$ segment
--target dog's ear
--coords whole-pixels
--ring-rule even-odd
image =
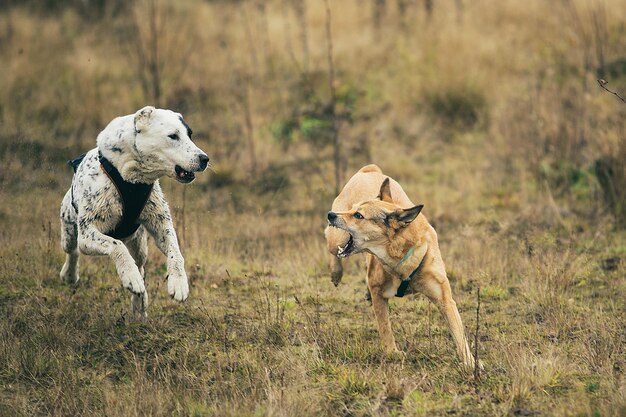
[[[408,209],[400,209],[393,212],[387,215],[387,222],[392,228],[397,229],[408,226],[419,214],[424,206],[422,205],[418,205]]]
[[[154,106],[146,106],[135,113],[134,119],[135,131],[138,133],[146,129],[150,126],[152,116],[155,110]]]
[[[391,195],[390,186],[390,182],[389,177],[386,177],[382,184],[381,185],[379,193],[380,194],[376,197],[380,200],[387,202],[393,202]]]

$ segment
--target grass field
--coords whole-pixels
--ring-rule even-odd
[[[429,15],[425,2],[330,0],[336,119],[329,115],[328,50],[324,1],[132,1],[8,2],[0,7],[0,336],[0,415],[5,416],[379,416],[483,415],[488,416],[626,416],[626,104],[599,88],[595,80],[603,77],[611,90],[626,94],[626,10],[619,0],[461,2],[434,1]],[[147,103],[181,111],[194,130],[197,144],[210,155],[215,167],[187,187],[165,178],[162,183],[174,215],[191,285],[190,299],[182,305],[167,298],[165,260],[152,244],[146,271],[150,304],[146,323],[131,320],[130,299],[109,259],[81,257],[80,280],[75,289],[61,282],[58,209],[72,176],[65,162],[94,146],[97,133],[115,116],[132,113]],[[335,197],[332,134],[338,119],[343,182],[364,163],[375,163],[399,181],[435,227],[460,313],[474,347],[478,287],[481,295],[478,353],[486,368],[478,380],[462,371],[444,319],[423,295],[391,300],[392,327],[405,359],[385,357],[365,291],[363,258],[351,257],[341,286],[331,285],[323,236],[325,215]]]

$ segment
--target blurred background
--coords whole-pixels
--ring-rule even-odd
[[[306,408],[319,415],[417,414],[462,413],[493,415],[592,415],[615,415],[624,410],[624,262],[626,250],[626,104],[597,83],[626,97],[626,10],[623,0],[266,0],[4,0],[0,2],[0,217],[0,309],[3,313],[0,380],[10,389],[1,398],[12,413],[58,415],[119,414],[208,415],[225,403],[233,416],[255,409],[274,415],[290,415]],[[58,208],[73,175],[66,161],[94,147],[96,136],[114,117],[133,113],[148,104],[181,112],[194,131],[194,140],[210,157],[214,167],[187,187],[165,178],[162,183],[171,206],[192,284],[191,300],[182,307],[167,300],[161,278],[165,273],[164,258],[153,249],[148,264],[151,322],[140,327],[118,327],[127,321],[128,299],[107,259],[83,259],[79,289],[70,289],[57,278],[64,257],[59,247]],[[360,256],[348,262],[344,283],[336,290],[330,283],[323,236],[326,212],[346,180],[360,167],[371,162],[398,180],[438,231],[442,252],[465,325],[472,328],[477,288],[481,286],[486,314],[481,348],[488,370],[478,399],[460,374],[448,375],[455,356],[444,322],[421,296],[409,304],[391,304],[399,345],[410,354],[406,365],[384,363],[368,303],[362,300],[364,265]],[[176,336],[169,339],[155,335],[157,329]],[[89,306],[106,305],[104,313]]]
[[[147,104],[183,112],[196,133],[197,140],[215,162],[215,173],[203,176],[195,186],[211,192],[206,204],[221,210],[246,209],[269,197],[275,207],[296,204],[299,209],[325,209],[347,177],[364,164],[374,162],[395,177],[440,185],[450,173],[433,173],[433,162],[455,173],[465,159],[463,182],[452,187],[459,198],[476,191],[474,183],[488,180],[490,190],[500,189],[508,200],[532,188],[550,188],[554,197],[566,197],[568,205],[579,203],[589,215],[607,209],[624,220],[624,116],[626,105],[599,88],[595,79],[605,78],[613,90],[626,91],[626,12],[620,1],[488,2],[413,0],[330,1],[330,27],[324,1],[287,0],[265,1],[65,0],[53,1],[3,1],[0,11],[0,115],[3,128],[0,139],[4,168],[1,179],[4,192],[68,184],[62,162],[94,146],[96,136],[113,117],[132,113]]]

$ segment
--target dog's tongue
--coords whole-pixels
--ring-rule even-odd
[[[178,175],[182,178],[186,176],[187,172],[188,171],[181,170]]]

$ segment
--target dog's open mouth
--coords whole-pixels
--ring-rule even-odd
[[[176,165],[175,168],[176,177],[177,181],[181,182],[182,183],[188,183],[192,182],[195,178],[195,174],[192,172],[187,171],[178,165]]]
[[[349,256],[353,252],[355,248],[354,245],[354,241],[352,236],[351,234],[348,241],[343,247],[338,245],[338,249],[337,256],[341,258]]]

